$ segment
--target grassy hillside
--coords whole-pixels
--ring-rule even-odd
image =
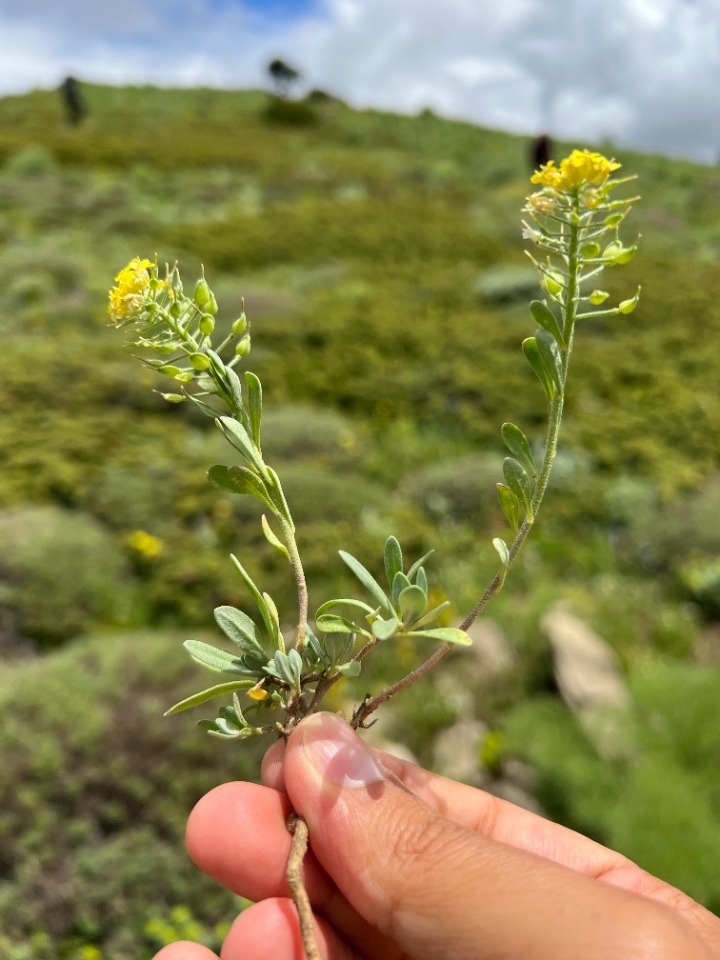
[[[134,255],[180,260],[187,281],[204,265],[220,302],[219,324],[232,324],[244,296],[254,338],[249,366],[262,378],[266,395],[265,454],[286,479],[315,606],[345,582],[335,550],[345,546],[373,567],[390,531],[416,556],[435,546],[435,577],[457,616],[468,612],[494,565],[489,538],[502,530],[493,485],[500,475],[499,423],[510,418],[541,444],[544,413],[540,393],[520,354],[534,281],[522,252],[519,210],[529,189],[526,140],[429,115],[414,117],[355,111],[332,99],[277,105],[260,92],[86,87],[90,116],[77,129],[67,126],[53,91],[0,99],[0,328],[4,358],[0,389],[0,653],[6,662],[0,682],[0,763],[12,772],[13,800],[0,825],[0,950],[16,960],[150,956],[165,925],[199,924],[213,943],[212,917],[235,908],[196,884],[180,848],[182,818],[209,783],[255,769],[247,754],[205,742],[189,720],[159,721],[161,707],[198,681],[184,660],[179,641],[209,627],[213,605],[245,602],[226,555],[233,549],[292,616],[293,584],[261,536],[254,507],[217,494],[204,479],[208,465],[225,457],[223,439],[190,411],[167,405],[152,390],[164,387],[138,365],[106,322],[106,293],[114,274]],[[596,322],[579,331],[561,453],[537,533],[492,614],[515,657],[513,668],[489,684],[458,671],[453,682],[471,693],[475,716],[494,729],[506,755],[522,756],[536,767],[541,800],[552,814],[612,843],[720,910],[720,883],[702,862],[694,872],[682,855],[691,828],[641,832],[647,806],[668,811],[663,787],[671,775],[678,795],[696,785],[698,851],[719,849],[717,785],[707,771],[720,760],[720,742],[702,732],[712,721],[710,706],[654,739],[652,717],[696,689],[702,703],[719,703],[717,621],[720,616],[720,349],[720,171],[655,157],[622,154],[623,169],[639,174],[642,198],[627,228],[642,234],[641,254],[607,288],[630,293],[642,283],[642,304],[631,317]],[[556,695],[541,615],[561,600],[601,632],[617,652],[634,692],[644,765],[602,762]],[[393,704],[384,729],[431,763],[435,734],[458,718],[449,685],[434,681]],[[121,726],[146,717],[153,755],[166,758],[135,797],[141,744]],[[145,844],[160,848],[156,893],[136,897],[131,871]],[[98,891],[97,876],[118,859],[128,865],[128,883]],[[57,880],[56,914],[47,909],[46,865]],[[386,658],[363,684],[399,673]],[[163,827],[167,779],[175,769],[171,814]],[[187,918],[201,891],[207,909]],[[92,793],[98,780],[108,783],[107,797]]]

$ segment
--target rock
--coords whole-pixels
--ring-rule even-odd
[[[435,738],[433,749],[433,769],[438,773],[449,778],[478,786],[487,780],[487,773],[483,768],[479,757],[481,742],[488,733],[488,727],[479,721],[472,719],[465,719],[440,732]]]
[[[583,622],[566,611],[556,608],[548,613],[541,624],[549,639],[553,652],[555,678],[562,697],[571,708],[578,710],[600,707],[622,707],[628,704],[629,698],[615,654],[603,640]]]
[[[462,662],[467,673],[472,679],[479,679],[509,668],[513,662],[513,656],[505,637],[496,622],[487,618],[482,618],[471,625],[467,631],[473,642],[471,647],[462,650]]]

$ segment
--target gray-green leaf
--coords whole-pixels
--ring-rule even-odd
[[[522,431],[513,423],[507,422],[502,425],[501,430],[502,439],[510,452],[522,465],[528,474],[533,477],[537,477],[538,471],[531,450],[528,440]]]
[[[359,561],[349,553],[341,550],[338,554],[355,575],[371,596],[378,606],[391,616],[393,613],[393,608],[391,602],[375,579]]]
[[[260,449],[260,432],[262,412],[262,387],[259,378],[253,373],[249,371],[245,373],[245,378],[248,390],[248,411],[252,438],[258,449]]]
[[[397,572],[403,572],[403,560],[402,551],[399,542],[394,536],[389,536],[386,542],[384,552],[384,562],[388,585],[392,588],[394,578]]]
[[[201,641],[187,640],[183,644],[195,661],[208,668],[217,672],[236,673],[248,675],[249,671],[245,668],[237,656]]]
[[[498,482],[497,487],[497,493],[500,506],[514,534],[518,533],[520,522],[519,502],[517,498],[510,488],[504,484]]]
[[[220,464],[212,466],[208,472],[208,479],[216,486],[225,491],[237,494],[247,494],[253,496],[274,512],[275,508],[265,485],[260,477],[254,471],[242,466],[225,466]]]
[[[548,401],[552,400],[555,390],[554,382],[550,374],[545,368],[543,361],[541,357],[536,339],[533,337],[525,339],[522,343],[522,350],[528,362],[540,381],[546,393]]]
[[[255,678],[245,680],[231,681],[213,686],[195,694],[179,702],[167,710],[164,715],[169,716],[203,703],[215,697],[236,691],[236,690],[253,686],[256,682]]]
[[[535,322],[541,327],[550,332],[559,343],[564,345],[564,338],[555,315],[549,307],[542,301],[532,301],[530,305],[531,314]]]
[[[526,472],[520,463],[513,458],[509,457],[504,460],[503,467],[503,471],[506,483],[512,492],[522,504],[529,519],[532,519],[532,506],[531,502],[532,494],[532,483]]]
[[[425,610],[426,604],[426,596],[422,589],[416,585],[409,585],[399,593],[398,604],[405,623],[410,623],[421,617]]]
[[[230,606],[220,606],[214,610],[214,617],[219,627],[228,638],[245,652],[252,656],[262,658],[266,655],[260,638],[257,626],[249,616],[240,610]]]

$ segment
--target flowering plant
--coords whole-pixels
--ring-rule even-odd
[[[468,628],[502,586],[535,521],[546,489],[556,452],[576,323],[596,317],[631,313],[637,305],[640,292],[612,307],[604,306],[610,294],[594,285],[604,269],[629,262],[637,246],[622,243],[618,230],[636,198],[614,199],[616,188],[633,178],[612,179],[621,165],[597,153],[575,150],[557,166],[550,161],[530,178],[540,189],[527,197],[523,234],[540,252],[528,253],[537,270],[544,297],[529,304],[536,331],[522,343],[523,354],[542,385],[549,421],[539,464],[529,440],[515,423],[503,423],[500,434],[509,454],[504,462],[503,479],[497,486],[499,503],[510,529],[510,537],[493,539],[500,567],[469,614],[457,628],[436,625],[447,604],[429,606],[428,554],[407,565],[398,539],[389,536],[383,553],[385,586],[349,552],[339,554],[364,589],[363,597],[332,598],[322,603],[310,620],[308,592],[293,517],[278,474],[265,460],[262,450],[263,395],[260,379],[247,369],[241,377],[236,369],[250,355],[251,339],[245,309],[221,339],[215,338],[217,301],[204,275],[197,280],[191,296],[185,293],[177,266],[167,267],[162,278],[157,263],[136,257],[117,275],[108,310],[115,325],[133,330],[132,346],[141,349],[143,362],[176,384],[176,391],[161,394],[171,403],[191,403],[216,423],[232,451],[231,463],[210,466],[209,480],[223,491],[254,497],[263,505],[262,528],[267,541],[286,558],[297,587],[297,623],[294,638],[284,637],[275,601],[254,582],[237,557],[230,558],[257,611],[255,618],[230,605],[214,610],[216,624],[234,649],[229,650],[191,639],[184,644],[192,658],[206,668],[229,678],[182,700],[167,712],[174,713],[220,698],[227,698],[213,719],[200,720],[200,726],[216,738],[240,740],[271,731],[286,737],[302,718],[318,710],[329,689],[342,677],[356,677],[370,653],[398,638],[440,644],[421,666],[357,705],[350,723],[363,728],[371,714],[385,701],[432,669],[452,647],[469,645]],[[307,921],[307,904],[295,855],[288,875],[301,916]],[[308,957],[316,956],[308,934],[305,940]]]

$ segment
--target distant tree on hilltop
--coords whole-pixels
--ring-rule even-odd
[[[300,79],[300,73],[281,59],[277,58],[269,63],[267,69],[275,88],[275,92],[279,97],[284,98],[288,96],[290,88]]]

